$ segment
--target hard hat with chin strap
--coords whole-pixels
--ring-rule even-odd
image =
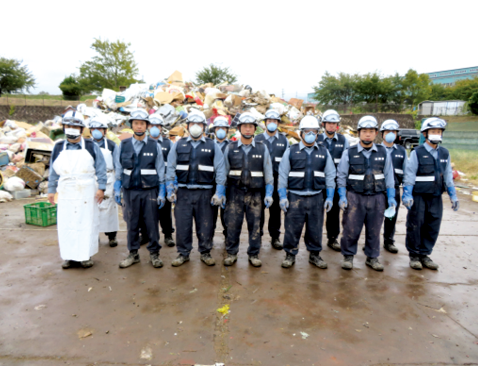
[[[245,124],[252,124],[256,126],[258,126],[257,120],[256,119],[253,114],[252,114],[249,112],[244,112],[246,113],[242,113],[237,124],[239,126]]]
[[[147,122],[145,123],[149,123],[149,116],[148,112],[143,109],[138,108],[138,109],[133,110],[130,114],[128,122],[129,121],[131,124],[133,120],[141,120]]]
[[[363,116],[359,121],[357,126],[357,130],[359,131],[362,129],[374,129],[378,130],[379,128],[378,123],[375,117],[371,116]]]
[[[399,126],[398,122],[392,119],[390,119],[385,121],[384,121],[381,126],[380,131],[397,131],[399,130]]]
[[[326,122],[335,123],[339,123],[341,119],[341,118],[337,111],[333,110],[334,109],[329,109],[322,114],[321,121],[322,123]]]
[[[164,121],[162,116],[158,113],[155,113],[149,116],[149,121],[151,125],[160,126],[164,126]]]
[[[272,109],[273,110],[269,110],[265,113],[265,117],[264,120],[266,120],[271,119],[280,121],[281,119],[280,115],[277,111]]]
[[[319,121],[316,117],[308,115],[308,116],[303,117],[301,121],[300,120],[299,129],[300,131],[304,131],[306,129],[316,129],[318,130],[320,128]]]
[[[446,129],[447,123],[445,120],[435,117],[431,117],[433,118],[429,118],[424,121],[421,128],[421,132],[428,131],[426,130],[433,129],[442,129],[443,131]]]
[[[209,127],[210,132],[214,132],[217,127],[227,128],[228,129],[230,128],[228,119],[226,117],[220,116],[215,118],[213,124]]]
[[[187,122],[200,123],[206,124],[206,118],[203,112],[195,110],[192,110],[189,114],[187,118]]]
[[[66,126],[74,126],[85,127],[84,118],[83,114],[80,113],[75,110],[68,110],[64,115],[62,120],[62,124]]]

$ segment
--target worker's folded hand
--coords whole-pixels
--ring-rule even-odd
[[[412,194],[413,190],[413,186],[404,186],[403,189],[402,201],[404,206],[409,210],[410,210],[413,205],[414,202]]]
[[[289,207],[289,201],[288,201],[286,188],[280,188],[279,190],[278,188],[279,199],[280,197],[279,205],[282,210],[286,213]]]
[[[176,203],[176,193],[173,181],[168,181],[166,187],[167,193],[167,197],[168,201],[172,203]]]
[[[447,187],[447,191],[449,195],[452,204],[452,208],[454,211],[458,211],[459,207],[459,202],[456,194],[456,190],[454,186],[450,187]]]
[[[348,202],[346,196],[346,188],[344,187],[339,187],[338,190],[339,198],[340,196],[339,203],[339,207],[343,210],[345,211],[346,210],[348,206]]]
[[[211,200],[211,205],[216,206],[220,206],[224,209],[225,208],[226,200],[225,194],[226,188],[224,185],[219,185],[216,187],[216,191],[214,195]]]
[[[324,209],[325,207],[326,212],[328,212],[332,209],[333,205],[333,200],[335,192],[335,189],[333,188],[327,188],[326,190],[327,196],[326,200],[324,204]]]
[[[178,180],[176,175],[174,181],[174,183],[173,181],[175,191],[177,194],[178,188]]]
[[[121,193],[122,181],[118,180],[114,182],[114,197],[115,201],[118,205],[122,205],[121,198]]]
[[[266,194],[264,200],[264,201],[266,208],[270,208],[273,203],[273,199],[272,196],[274,188],[274,186],[270,184],[267,184],[266,187]]]
[[[166,197],[166,189],[165,184],[160,184],[159,191],[158,200],[157,198],[158,206],[159,206],[158,209],[160,209],[164,207],[166,200],[165,195]]]

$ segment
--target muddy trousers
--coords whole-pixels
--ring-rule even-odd
[[[285,215],[284,226],[285,226],[284,245],[284,249],[288,254],[297,255],[299,247],[300,237],[305,223],[305,236],[307,237],[306,246],[307,250],[317,255],[322,249],[322,236],[324,216],[324,198],[322,193],[311,196],[301,196],[288,192],[289,207]]]
[[[383,236],[384,240],[384,244],[394,244],[395,240],[394,239],[396,224],[398,216],[399,209],[401,202],[401,200],[400,187],[395,187],[396,192],[395,199],[397,203],[396,212],[395,216],[391,219],[385,217],[384,220],[384,234]],[[386,204],[386,208],[390,207],[389,206],[387,201]]]
[[[140,242],[139,238],[140,228],[144,229],[150,239],[147,248],[150,253],[158,253],[161,248],[159,241],[159,229],[158,225],[159,213],[157,200],[159,188],[154,188],[145,190],[135,190],[123,189],[124,211],[124,218],[127,224],[127,246],[130,251],[136,251],[140,249]]]
[[[277,187],[278,177],[274,177],[274,189],[272,197],[273,199],[273,203],[269,209],[269,213],[268,230],[270,237],[273,239],[279,238],[280,234],[281,222],[281,211],[279,203],[280,199],[277,191]],[[265,220],[265,211],[266,207],[264,202],[262,202],[262,213],[260,223],[261,236],[263,236]],[[265,197],[265,189],[263,194]]]
[[[193,235],[193,219],[195,223],[196,234],[198,241],[198,249],[201,254],[205,253],[209,253],[212,248],[213,232],[213,208],[211,205],[211,200],[213,193],[213,189],[188,189],[180,186],[177,193],[177,200],[174,212],[177,227],[176,234],[176,242],[178,253],[186,257],[188,257],[192,249]]]
[[[357,254],[358,241],[363,227],[365,224],[365,253],[367,257],[376,258],[380,255],[380,233],[384,218],[384,214],[386,202],[386,198],[384,193],[372,195],[364,195],[349,191],[348,190],[347,195],[348,206],[344,213],[342,222],[343,232],[341,239],[341,251],[344,256],[353,256]]]
[[[239,251],[240,237],[245,214],[249,236],[249,246],[247,251],[248,255],[259,255],[261,245],[260,226],[262,211],[262,203],[264,196],[261,190],[247,191],[233,186],[227,188],[225,216],[225,220],[227,228],[226,247],[227,253],[236,255]]]
[[[218,206],[214,206],[213,209],[213,215],[214,231],[215,233],[216,228],[217,218],[219,213],[221,222],[221,223],[223,227],[223,233],[226,238],[227,234],[227,229],[224,216],[225,210],[221,208]]]
[[[333,241],[333,240],[337,239],[340,233],[340,208],[338,203],[340,198],[338,193],[336,189],[334,196],[332,209],[326,214],[326,223],[327,237],[329,241]],[[324,194],[324,200],[326,197],[326,190],[323,190]]]
[[[407,230],[406,235],[406,246],[410,256],[417,257],[429,255],[431,254],[437,240],[441,224],[443,212],[443,205],[442,196],[425,195],[413,195],[414,204],[408,212],[406,226]]]
[[[173,227],[172,218],[172,204],[167,199],[164,206],[164,207],[159,210],[159,221],[162,229],[162,233],[163,233],[165,237],[171,237],[174,232],[175,231]]]

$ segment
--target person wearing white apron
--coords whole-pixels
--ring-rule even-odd
[[[165,166],[165,175],[166,173],[168,155],[172,145],[172,142],[167,138],[162,136],[164,121],[162,117],[158,112],[149,116],[149,121],[150,122],[149,129],[149,134],[152,139],[156,140],[159,145],[162,152]],[[172,235],[175,231],[172,221],[172,205],[167,199],[164,207],[159,212],[159,220],[164,236],[164,243],[169,247],[174,247],[175,245]]]
[[[145,134],[149,123],[148,113],[142,109],[136,109],[131,112],[129,121],[134,132],[134,137],[123,140],[115,153],[121,167],[115,170],[116,181],[114,187],[115,200],[120,206],[124,200],[123,212],[127,226],[127,242],[129,255],[119,263],[119,268],[126,268],[140,261],[139,253],[140,245],[139,234],[143,229],[150,240],[147,248],[150,253],[150,261],[154,268],[161,268],[163,263],[159,256],[160,251],[158,222],[159,218],[159,210],[164,206],[166,198],[166,192],[164,180],[164,165],[163,156],[159,144]]]
[[[107,172],[107,182],[104,200],[99,206],[99,232],[108,236],[109,240],[109,247],[115,247],[118,245],[116,238],[119,228],[118,207],[114,199],[115,170],[120,167],[119,161],[114,159],[115,154],[115,150],[119,148],[113,141],[107,139],[105,136],[107,129],[107,124],[103,117],[95,116],[90,119],[89,127],[95,143],[99,146],[105,159]]]
[[[58,192],[57,225],[60,253],[63,260],[62,268],[66,269],[71,267],[76,262],[80,262],[82,267],[87,268],[93,265],[92,256],[98,252],[99,216],[98,203],[102,203],[107,180],[105,159],[98,146],[93,141],[82,139],[81,134],[85,126],[83,115],[75,111],[67,111],[64,116],[62,123],[67,140],[61,140],[56,143],[52,152],[49,175],[48,196],[50,203],[55,204],[55,193]]]

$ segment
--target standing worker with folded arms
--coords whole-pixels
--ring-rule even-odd
[[[349,147],[349,143],[345,136],[337,132],[341,118],[339,114],[334,110],[331,109],[324,112],[321,120],[321,124],[324,129],[324,133],[317,135],[317,143],[323,144],[329,152],[337,169],[343,153]],[[336,251],[341,251],[340,245],[337,239],[340,233],[340,208],[338,204],[339,200],[339,195],[337,189],[335,191],[332,208],[327,212],[326,225],[327,235],[328,241],[327,246]]]
[[[64,261],[62,265],[63,269],[70,268],[74,262],[80,262],[82,267],[87,268],[93,266],[92,256],[98,252],[99,218],[98,204],[102,203],[107,180],[106,164],[101,150],[93,141],[84,139],[81,135],[85,126],[83,115],[73,110],[68,110],[63,117],[62,124],[66,139],[56,142],[52,152],[50,167],[48,189],[48,198],[50,203],[54,204],[54,195],[58,190],[58,207],[57,218],[58,238],[61,256]]]
[[[425,143],[416,148],[411,152],[409,161],[406,168],[403,182],[404,188],[402,199],[403,203],[409,211],[407,217],[406,247],[409,252],[410,262],[410,267],[419,271],[424,267],[435,270],[439,267],[429,256],[432,252],[437,240],[443,215],[442,193],[447,191],[454,211],[459,210],[459,203],[453,181],[450,155],[447,149],[439,146],[446,128],[446,122],[438,118],[428,118],[423,123],[421,131],[426,139]]]
[[[105,160],[107,172],[107,181],[104,200],[99,206],[99,229],[100,233],[104,233],[109,239],[109,247],[115,247],[118,245],[116,238],[119,228],[118,209],[114,197],[115,170],[122,168],[115,152],[119,147],[112,141],[106,138],[106,134],[108,126],[104,118],[97,116],[90,117],[89,128],[94,142],[99,146]]]
[[[173,145],[168,157],[167,179],[167,197],[170,202],[175,203],[175,215],[177,228],[176,237],[178,256],[171,264],[176,267],[180,266],[189,260],[190,253],[192,249],[193,219],[196,225],[196,231],[201,261],[210,267],[216,264],[210,253],[213,242],[213,206],[225,205],[225,188],[226,178],[224,164],[224,158],[220,147],[211,139],[204,136],[206,121],[204,113],[197,111],[192,111],[188,116],[187,123],[190,136],[179,140]],[[174,180],[177,175],[178,189],[176,194]],[[214,182],[216,183],[216,190],[214,194],[213,190]]]
[[[395,211],[395,215],[391,218],[386,217],[384,220],[384,249],[391,253],[397,253],[398,249],[394,244],[395,229],[401,200],[400,199],[400,186],[403,180],[404,172],[406,168],[408,158],[406,149],[402,146],[394,143],[398,136],[399,124],[394,120],[387,120],[382,123],[380,130],[383,140],[382,146],[386,148],[388,154],[391,158],[394,171],[395,187],[395,199],[397,203]]]
[[[120,268],[126,268],[141,261],[138,251],[141,247],[139,238],[140,228],[144,228],[150,240],[147,248],[150,253],[150,260],[153,268],[160,268],[164,265],[159,255],[161,247],[159,243],[159,211],[165,203],[164,165],[162,152],[158,143],[145,134],[149,124],[149,115],[144,109],[136,109],[131,112],[129,119],[134,135],[130,138],[123,140],[117,152],[121,168],[116,171],[115,194],[115,201],[121,205],[121,189],[123,193],[124,207],[124,215],[127,225],[127,242],[129,255],[119,264]]]
[[[341,240],[341,250],[344,257],[341,268],[349,270],[353,268],[353,258],[357,252],[358,241],[363,227],[365,226],[365,243],[366,265],[377,271],[383,271],[383,266],[378,259],[380,252],[380,232],[384,219],[384,215],[387,198],[389,206],[396,207],[393,169],[391,159],[383,146],[374,144],[374,140],[378,133],[378,122],[373,116],[364,116],[359,120],[357,129],[359,135],[360,143],[345,150],[338,167],[337,184],[340,198],[339,205],[344,212],[343,217],[343,234]]]
[[[280,241],[281,211],[279,204],[279,197],[277,193],[277,188],[279,177],[279,165],[284,154],[289,149],[289,143],[286,137],[277,130],[278,125],[281,120],[280,114],[276,111],[271,109],[265,113],[265,119],[266,131],[263,133],[256,136],[254,141],[263,143],[267,148],[269,152],[273,168],[274,182],[273,202],[269,209],[268,231],[271,238],[271,246],[275,249],[280,250],[284,247]],[[263,234],[263,229],[265,221],[265,206],[263,205],[261,220],[261,237]]]
[[[335,188],[336,169],[330,154],[323,144],[316,144],[317,135],[320,127],[317,118],[313,116],[305,116],[300,122],[299,131],[301,138],[301,142],[291,146],[289,150],[285,152],[279,167],[279,185],[280,207],[285,213],[285,224],[284,249],[286,253],[286,257],[282,263],[282,267],[289,268],[295,263],[295,258],[299,249],[299,243],[304,222],[306,226],[306,248],[310,253],[309,262],[322,269],[327,269],[327,263],[321,258],[324,209],[329,212],[332,207]],[[323,190],[327,191],[325,204]]]
[[[227,256],[224,261],[224,266],[231,266],[236,262],[239,249],[241,231],[245,214],[249,235],[249,246],[247,252],[250,264],[255,267],[260,267],[262,263],[258,256],[261,248],[261,241],[260,228],[263,200],[266,208],[271,207],[273,200],[272,196],[274,187],[273,171],[269,152],[266,145],[253,139],[257,124],[256,118],[250,112],[245,112],[239,117],[238,128],[242,138],[229,144],[225,151],[225,162],[227,178],[227,200],[225,212],[225,219],[228,230],[226,240],[226,246]]]

